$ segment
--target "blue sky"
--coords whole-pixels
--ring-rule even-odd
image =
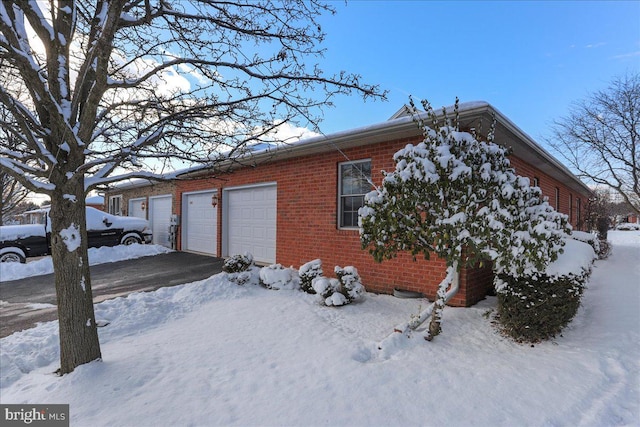
[[[483,100],[489,102],[540,143],[555,118],[566,115],[572,102],[583,99],[592,92],[606,88],[614,76],[640,71],[640,2],[588,1],[495,1],[353,1],[334,1],[337,15],[322,17],[321,22],[327,34],[325,46],[328,50],[321,64],[325,72],[343,70],[360,74],[366,82],[379,84],[390,91],[388,102],[364,102],[356,96],[335,98],[335,108],[326,109],[321,131],[329,133],[385,121],[405,103],[411,93],[416,99],[427,98],[435,108],[452,104],[457,96],[463,101]]]

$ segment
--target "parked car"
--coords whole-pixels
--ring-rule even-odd
[[[150,243],[152,239],[152,233],[148,221],[140,218],[115,216],[91,207],[86,207],[86,217],[88,240],[89,247],[114,246],[121,244],[126,245],[137,243]],[[44,224],[35,224],[0,226],[0,262],[26,262],[26,258],[47,255],[51,253],[50,226],[50,221],[47,210]]]

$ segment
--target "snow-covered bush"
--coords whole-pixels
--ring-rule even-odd
[[[534,274],[515,277],[505,274],[498,274],[496,278],[496,289],[498,297],[498,321],[503,332],[520,342],[537,342],[555,337],[574,317],[579,307],[582,295],[591,272],[591,267],[596,255],[592,247],[586,243],[575,240],[568,239],[563,253],[542,272]]]
[[[274,265],[267,266],[260,269],[259,278],[260,276],[260,282],[265,288],[276,290],[286,290],[284,289],[292,290],[299,289],[299,282],[300,282],[297,271],[292,268],[285,268],[279,264],[272,264]]]
[[[347,303],[346,299],[340,291],[340,283],[338,279],[321,276],[313,279],[312,286],[314,290],[321,298],[322,303],[328,306],[336,306],[343,305]]]
[[[253,257],[251,253],[245,252],[243,255],[239,254],[233,255],[226,259],[222,267],[222,271],[228,273],[237,273],[247,271],[253,264]]]
[[[238,285],[243,285],[257,280],[256,268],[253,262],[253,257],[251,253],[247,252],[241,255],[239,254],[234,255],[225,260],[222,270],[226,275],[227,280]]]
[[[339,306],[348,304],[362,297],[365,293],[365,289],[362,284],[356,268],[352,266],[348,266],[344,268],[336,266],[334,270],[337,276],[337,279],[320,276],[313,279],[312,286],[314,290],[320,297],[323,304],[329,306]]]
[[[621,223],[616,226],[616,230],[622,230],[627,231],[640,230],[640,224],[636,223]]]
[[[301,266],[299,270],[300,286],[302,290],[308,293],[312,294],[316,293],[312,285],[313,279],[314,279],[323,275],[322,263],[320,259],[316,259]]]
[[[336,266],[334,271],[341,285],[341,291],[348,301],[350,303],[364,295],[365,289],[361,282],[360,277],[356,268],[352,266],[347,266],[343,268]]]
[[[593,249],[596,254],[600,254],[600,242],[595,234],[579,231],[572,231],[569,237],[575,240],[583,242],[589,244]]]
[[[460,267],[477,265],[484,260],[491,260],[495,271],[515,277],[542,269],[556,258],[568,229],[566,216],[556,212],[541,195],[540,188],[531,186],[528,178],[518,176],[511,166],[506,148],[493,143],[495,122],[492,126],[485,141],[471,133],[460,131],[458,120],[458,101],[456,101],[453,120],[449,120],[445,110],[443,123],[427,102],[423,102],[430,124],[423,123],[424,114],[418,114],[412,104],[416,119],[424,134],[424,141],[416,145],[409,144],[394,155],[395,170],[384,174],[382,185],[366,195],[364,205],[359,211],[359,222],[362,247],[368,249],[377,262],[395,257],[398,252],[409,252],[416,258],[419,254],[428,260],[432,253],[446,261],[448,272],[438,288],[429,326],[429,339],[440,333],[440,321],[446,300],[453,295],[447,291],[455,280]]]

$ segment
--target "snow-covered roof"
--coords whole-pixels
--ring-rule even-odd
[[[104,204],[104,198],[105,197],[97,195],[99,196],[94,196],[88,197],[85,199],[85,203],[87,204],[102,205]]]

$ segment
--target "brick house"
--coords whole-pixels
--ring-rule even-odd
[[[249,250],[258,262],[297,266],[317,258],[322,259],[326,275],[330,274],[334,266],[353,265],[357,267],[369,292],[392,293],[395,288],[421,292],[430,298],[434,297],[437,286],[444,276],[445,263],[437,259],[413,261],[411,255],[401,254],[393,260],[376,263],[368,252],[361,249],[357,224],[357,212],[369,187],[365,180],[357,179],[358,173],[370,176],[376,185],[381,184],[381,171],[394,169],[393,154],[408,143],[419,143],[423,136],[404,107],[388,121],[370,126],[303,140],[293,144],[257,152],[216,169],[195,168],[182,173],[175,182],[173,213],[180,215],[177,249],[225,257]],[[488,130],[495,114],[496,122],[496,142],[512,148],[511,162],[516,171],[540,187],[552,206],[569,216],[573,229],[580,229],[591,191],[568,170],[507,118],[484,101],[461,104],[459,114],[463,130],[475,129],[479,135]],[[492,273],[490,268],[467,269],[461,273],[460,291],[449,304],[468,307],[483,298],[491,286]]]
[[[133,216],[147,219],[151,226],[153,234],[153,243],[169,247],[172,247],[169,231],[171,216],[176,211],[175,204],[175,185],[173,181],[159,182],[140,179],[123,182],[113,187],[105,193],[105,203],[106,211],[114,215]]]

